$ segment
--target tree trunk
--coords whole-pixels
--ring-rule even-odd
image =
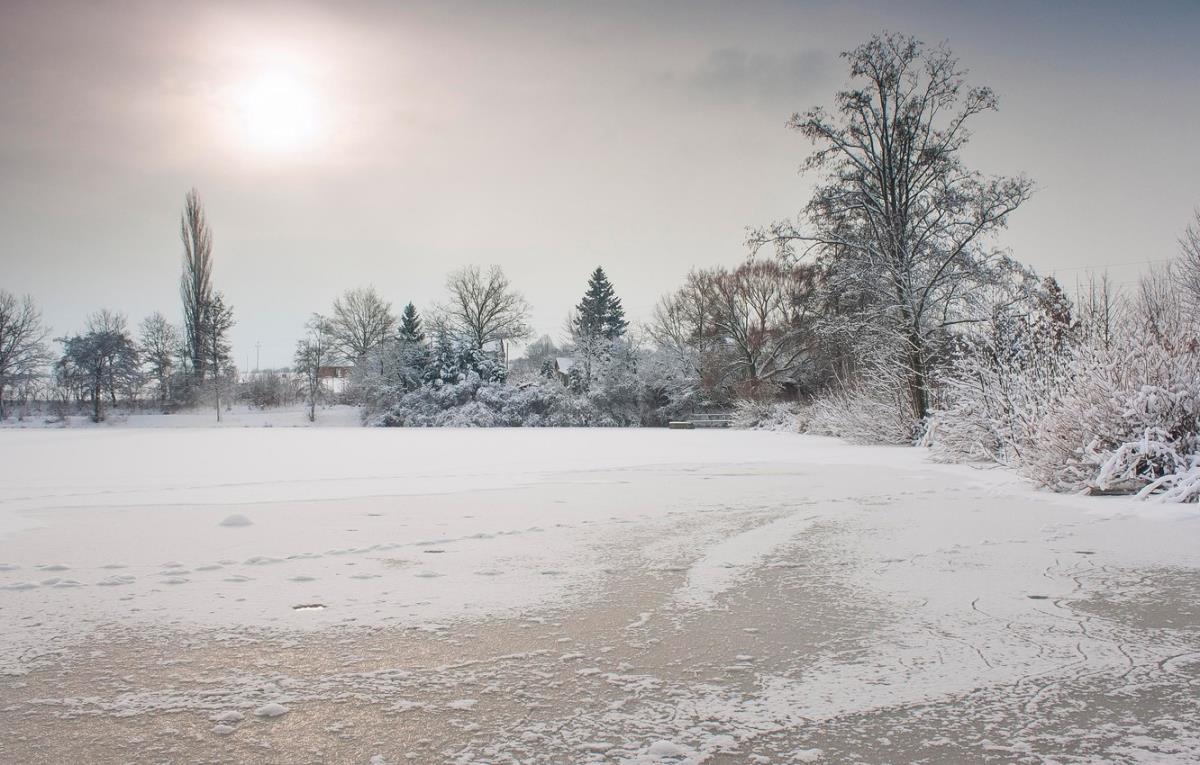
[[[924,348],[919,333],[910,330],[909,339],[908,389],[913,413],[918,421],[922,421],[928,416],[929,408],[929,392],[927,386],[927,371],[925,361]]]
[[[93,421],[97,423],[103,421],[102,410],[102,390],[99,381],[94,384],[92,393],[93,407]]]

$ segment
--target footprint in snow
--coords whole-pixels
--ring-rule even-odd
[[[64,571],[69,570],[69,567],[63,564],[57,563],[55,564],[47,564],[38,566],[39,569],[46,571]]]
[[[443,576],[442,574],[432,571],[425,571],[417,572],[414,576],[422,578],[437,578]]]
[[[135,582],[135,577],[128,575],[113,575],[97,582],[97,585],[102,586],[118,586],[132,584]]]
[[[240,514],[232,514],[220,521],[218,525],[224,527],[244,527],[252,525],[252,521],[244,515]]]

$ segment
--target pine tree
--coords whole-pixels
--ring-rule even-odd
[[[422,327],[422,321],[413,303],[409,302],[405,307],[402,314],[399,335],[401,340],[411,343],[423,343],[425,339]]]
[[[614,340],[624,335],[628,326],[620,299],[615,295],[612,285],[601,267],[597,267],[590,277],[587,291],[577,307],[577,316],[574,323],[575,332],[581,338],[589,340],[603,338],[609,340]]]

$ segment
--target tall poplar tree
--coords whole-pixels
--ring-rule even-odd
[[[212,239],[205,212],[197,191],[194,187],[186,195],[180,230],[184,251],[183,271],[180,288],[184,318],[185,339],[188,358],[192,366],[192,372],[197,382],[203,381],[209,362],[206,342],[209,319],[208,314],[213,298],[211,278],[212,268]]]

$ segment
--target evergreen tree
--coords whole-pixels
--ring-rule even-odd
[[[587,291],[577,307],[577,315],[573,328],[577,336],[585,340],[599,339],[614,340],[624,335],[628,326],[620,299],[616,296],[613,288],[602,268],[598,266],[590,277]]]
[[[221,292],[216,292],[210,302],[205,313],[205,320],[202,326],[204,334],[204,346],[207,353],[206,361],[213,385],[217,421],[221,422],[221,389],[229,382],[222,379],[222,374],[227,371],[226,366],[231,364],[231,345],[227,335],[235,323],[232,307],[228,306]]]
[[[409,343],[423,343],[425,339],[422,327],[422,321],[413,303],[409,302],[405,307],[402,314],[399,335],[400,339]]]

